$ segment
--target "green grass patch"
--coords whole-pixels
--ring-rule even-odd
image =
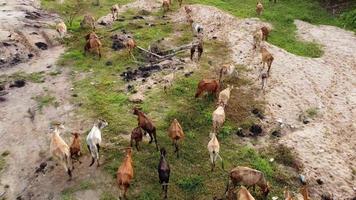
[[[56,98],[48,93],[43,95],[38,95],[32,98],[33,99],[37,102],[37,107],[40,111],[44,108],[50,106],[58,107],[59,105],[59,104],[56,100]]]
[[[314,118],[318,115],[319,109],[315,107],[311,108],[310,108],[305,111],[308,117],[313,118]]]
[[[10,75],[0,75],[0,84],[7,83],[16,80],[24,80],[29,81],[35,83],[40,83],[44,82],[45,74],[44,72],[40,72],[26,73],[22,71],[18,71],[20,72],[16,72]]]

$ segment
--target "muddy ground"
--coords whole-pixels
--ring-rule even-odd
[[[266,92],[258,91],[261,99],[267,102],[266,124],[272,124],[282,120],[286,128],[279,142],[293,148],[304,167],[302,172],[307,178],[311,186],[312,198],[328,191],[334,194],[335,199],[351,198],[355,194],[356,138],[355,132],[356,104],[356,38],[353,33],[339,28],[328,26],[317,26],[296,20],[298,36],[301,40],[318,42],[326,53],[320,58],[307,58],[294,55],[267,43],[268,48],[275,57]],[[111,184],[112,179],[94,167],[81,169],[72,182],[68,182],[61,168],[48,159],[49,138],[48,129],[50,121],[62,121],[66,123],[67,131],[65,137],[68,143],[70,137],[69,130],[88,130],[92,124],[74,113],[77,106],[70,103],[71,89],[69,71],[62,69],[62,73],[56,76],[47,75],[50,71],[56,69],[56,61],[65,50],[55,40],[55,33],[52,27],[57,19],[57,16],[38,10],[38,3],[30,0],[16,0],[12,1],[0,1],[0,40],[0,54],[0,74],[11,74],[20,70],[27,73],[44,71],[46,75],[43,83],[27,83],[24,87],[8,89],[5,102],[0,102],[0,142],[1,150],[7,150],[11,153],[6,158],[7,167],[0,177],[0,196],[4,191],[9,200],[21,196],[25,199],[58,199],[60,193],[65,187],[77,184],[87,178],[98,183]],[[192,6],[194,13],[193,18],[204,26],[206,39],[216,38],[229,43],[235,64],[247,66],[251,70],[248,76],[254,81],[257,87],[260,83],[258,79],[260,71],[260,56],[252,47],[252,32],[263,23],[257,19],[238,19],[213,7],[198,5]],[[50,106],[37,113],[33,122],[27,116],[27,109],[36,107],[37,103],[32,97],[46,93],[53,95],[58,103],[56,107]],[[121,12],[128,8],[135,8],[149,10],[156,9],[161,5],[157,0],[144,1],[138,0],[122,8]],[[301,114],[305,114],[308,109],[315,109],[317,114],[305,124],[299,120]],[[182,9],[170,17],[179,23],[186,23]],[[45,173],[35,173],[36,168],[43,162],[47,163]],[[84,193],[90,197],[98,197],[102,188]],[[35,44],[39,42],[47,44],[47,48],[40,48]],[[97,21],[112,19],[109,14]],[[89,163],[88,157],[83,157],[83,163]],[[321,179],[324,184],[318,185],[316,179]]]

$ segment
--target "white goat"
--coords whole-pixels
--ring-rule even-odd
[[[165,94],[167,92],[167,88],[170,88],[172,86],[174,78],[175,76],[173,71],[172,73],[167,75],[163,77],[164,90]]]
[[[231,91],[234,87],[235,86],[228,85],[226,89],[222,90],[219,94],[219,101],[218,99],[219,104],[224,104],[222,105],[226,106],[230,98]]]
[[[223,161],[220,155],[219,154],[220,146],[218,140],[216,136],[216,133],[212,132],[213,133],[210,133],[211,140],[209,142],[207,146],[210,155],[211,167],[211,171],[213,171],[214,170],[216,161],[218,157],[219,157],[222,162],[222,168],[224,169],[223,165]]]
[[[218,131],[222,126],[225,120],[225,116],[224,105],[222,104],[221,103],[213,113],[212,120],[213,118],[213,130],[216,134]]]
[[[104,120],[98,120],[98,122],[94,124],[86,139],[87,146],[92,157],[92,161],[90,165],[91,166],[93,165],[96,160],[98,168],[100,166],[99,159],[99,153],[101,141],[102,140],[101,133],[101,129],[102,129],[108,125],[108,123]]]
[[[65,129],[63,128],[65,127],[61,124],[54,124],[54,129],[52,133],[50,146],[50,150],[52,157],[60,163],[64,168],[68,174],[71,180],[72,174],[72,163],[70,153],[70,149],[69,147],[64,140],[60,137],[60,133],[59,128]]]
[[[62,38],[66,35],[67,31],[67,28],[64,22],[59,22],[56,26],[56,31],[58,32],[60,37]]]

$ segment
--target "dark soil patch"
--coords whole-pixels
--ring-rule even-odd
[[[146,78],[150,76],[151,76],[151,74],[162,70],[161,66],[159,65],[150,65],[146,66],[141,66],[137,69],[133,70],[129,69],[121,74],[120,76],[123,77],[123,80],[128,81],[132,81],[137,79],[138,78]]]
[[[36,42],[35,44],[37,48],[41,49],[42,50],[47,50],[48,49],[48,45],[46,43],[40,42]]]

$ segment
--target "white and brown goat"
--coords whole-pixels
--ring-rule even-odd
[[[100,166],[99,159],[99,155],[101,140],[102,142],[101,129],[102,129],[108,125],[108,123],[104,120],[98,120],[93,126],[91,130],[87,136],[86,140],[87,146],[91,155],[92,159],[90,166],[92,166],[96,160],[98,168]]]

